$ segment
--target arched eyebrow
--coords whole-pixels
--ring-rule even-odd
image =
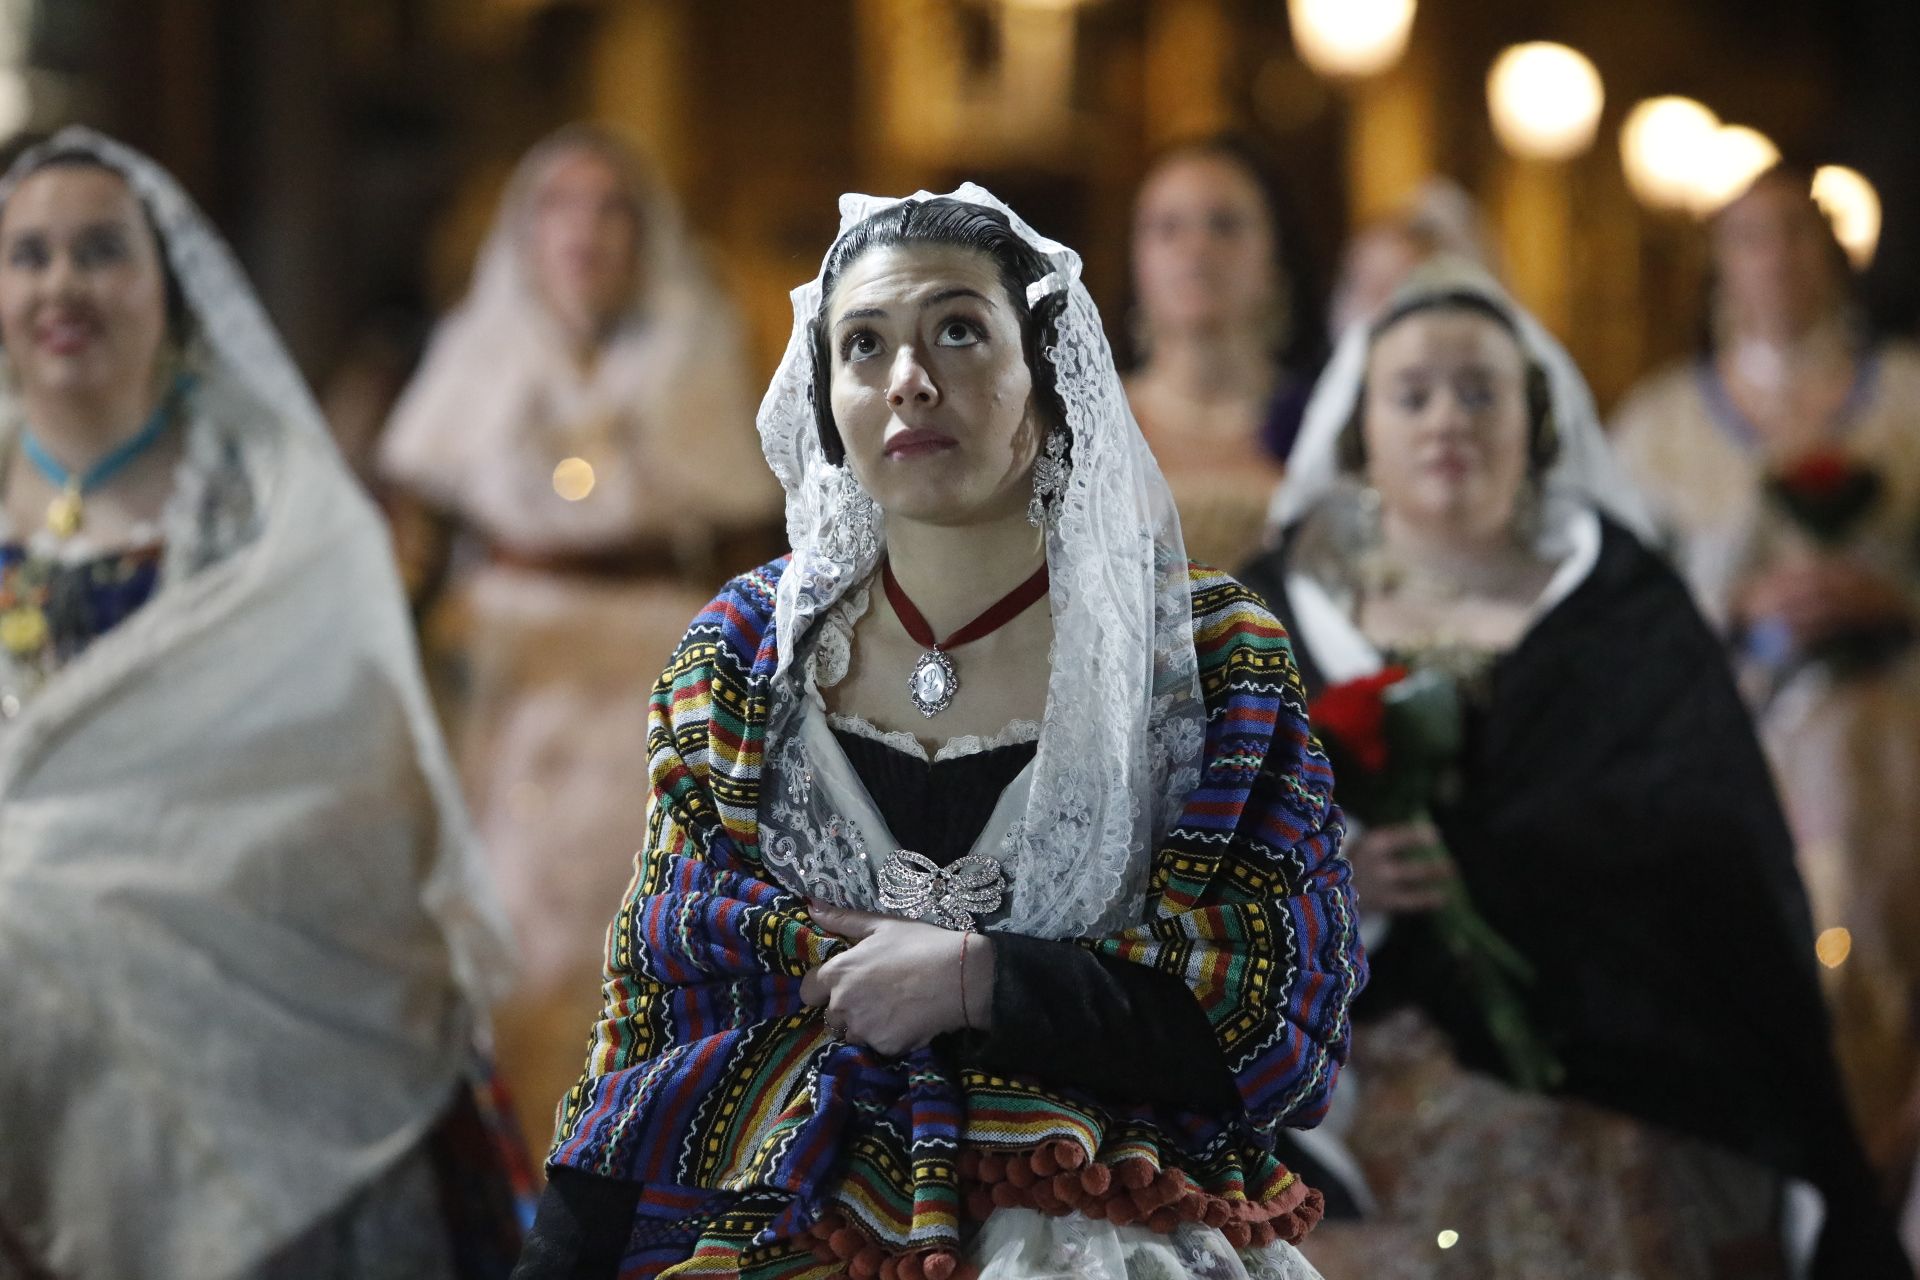
[[[82,224],[70,231],[70,238],[76,240],[105,233],[126,234],[131,228],[131,222],[125,218],[114,216]],[[51,238],[53,231],[44,225],[29,224],[7,232],[7,239],[32,235]]]
[[[977,290],[963,286],[942,290],[930,296],[919,305],[922,310],[961,298],[970,298],[991,307],[991,300]],[[885,318],[888,313],[884,308],[868,307],[852,309],[841,314],[835,322],[836,329],[850,321],[864,319]]]

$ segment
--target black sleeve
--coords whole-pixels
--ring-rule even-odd
[[[1284,585],[1285,552],[1281,547],[1261,553],[1243,565],[1235,575],[1236,581],[1259,596],[1269,609],[1278,616],[1284,605]]]
[[[512,1273],[512,1280],[614,1280],[631,1232],[640,1188],[638,1183],[600,1177],[569,1168],[553,1168],[519,1261]]]
[[[1174,975],[1134,963],[1099,956],[1073,943],[994,933],[993,1030],[969,1041],[975,1061],[989,1069],[1032,1076],[1120,1100],[1159,1103],[1218,1113],[1234,1112],[1241,1104],[1239,1093],[1210,1025],[1190,989]]]

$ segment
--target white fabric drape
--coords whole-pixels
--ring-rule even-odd
[[[151,211],[200,333],[199,382],[187,405],[190,458],[235,460],[252,493],[251,536],[208,564],[195,511],[169,515],[166,578],[152,600],[48,680],[0,735],[0,1208],[7,1230],[58,1276],[212,1280],[244,1274],[408,1155],[450,1103],[503,965],[503,927],[471,848],[453,776],[428,705],[384,529],[327,440],[317,411],[225,248],[177,186],[150,161],[94,133],[71,129],[24,157],[0,187],[2,202],[49,152],[85,152],[122,175]]]

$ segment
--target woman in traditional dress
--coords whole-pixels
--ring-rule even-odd
[[[1346,1006],[1362,979],[1325,760],[1313,748],[1284,636],[1250,594],[1222,574],[1189,566],[1169,494],[1133,421],[1075,253],[1042,237],[971,184],[946,197],[843,198],[841,230],[817,279],[794,292],[794,334],[759,415],[768,457],[786,487],[793,555],[735,580],[695,623],[654,692],[651,819],[631,896],[609,932],[608,1002],[556,1146],[521,1276],[955,1276],[1312,1276],[1290,1242],[1317,1218],[1319,1199],[1270,1155],[1275,1133],[1321,1114],[1345,1053]]]
[[[1203,564],[1239,564],[1259,547],[1268,502],[1298,427],[1318,350],[1302,336],[1314,316],[1287,262],[1279,197],[1256,154],[1228,137],[1185,144],[1166,153],[1144,178],[1136,203],[1132,247],[1136,364],[1125,381],[1134,411],[1175,496],[1189,552]]]
[[[1847,1116],[1830,1054],[1805,905],[1770,779],[1719,647],[1678,580],[1640,541],[1647,521],[1610,463],[1586,385],[1562,349],[1476,268],[1442,259],[1419,270],[1377,320],[1348,334],[1317,390],[1281,498],[1283,542],[1244,575],[1288,625],[1307,687],[1317,696],[1396,666],[1451,681],[1464,700],[1458,746],[1430,803],[1432,822],[1387,821],[1352,834],[1353,865],[1375,980],[1360,1005],[1345,1147],[1321,1163],[1346,1172],[1366,1218],[1316,1236],[1315,1262],[1333,1275],[1676,1279],[1784,1276],[1795,1260],[1782,1229],[1823,1219],[1817,1276],[1905,1275]],[[1481,981],[1501,939],[1520,957],[1503,985]],[[1468,929],[1459,893],[1496,938]]]
[[[1783,797],[1822,949],[1840,1060],[1859,1125],[1889,1186],[1905,1178],[1920,1144],[1920,786],[1920,648],[1914,644],[1920,601],[1920,354],[1907,344],[1870,342],[1848,303],[1848,265],[1803,176],[1783,168],[1763,177],[1717,217],[1712,227],[1715,286],[1711,351],[1654,378],[1631,395],[1618,412],[1615,437],[1630,474],[1646,491],[1696,599],[1732,647]],[[1832,517],[1796,520],[1786,490],[1809,484]]]
[[[777,521],[778,490],[755,446],[741,346],[731,307],[707,278],[670,199],[627,148],[601,131],[575,125],[539,144],[518,167],[463,304],[442,325],[381,446],[386,478],[459,522],[449,592],[427,621],[430,646],[456,654],[464,674],[447,697],[461,770],[521,950],[521,981],[498,1011],[500,1065],[512,1084],[530,1145],[544,1153],[559,1099],[578,1072],[578,1046],[564,1046],[596,1009],[603,929],[627,882],[648,802],[632,781],[632,761],[645,758],[650,672],[658,669],[724,574],[728,539]]]
[[[0,416],[0,1056],[0,1273],[72,1280],[499,1276],[518,1243],[502,1181],[492,1181],[468,1076],[485,999],[498,985],[504,932],[477,861],[422,682],[383,526],[336,454],[316,408],[223,244],[171,179],[145,158],[90,131],[72,128],[22,157],[0,185],[0,329],[8,369]],[[495,1192],[505,1237],[490,1237],[462,1212],[475,1190]]]

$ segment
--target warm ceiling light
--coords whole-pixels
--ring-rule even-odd
[[[1881,202],[1871,182],[1856,170],[1840,165],[1826,165],[1817,169],[1813,177],[1811,191],[1812,197],[1829,219],[1835,234],[1857,270],[1863,270],[1870,264],[1876,249],[1882,222]]]
[[[1779,149],[1762,133],[1743,125],[1722,125],[1715,133],[1701,160],[1690,203],[1695,213],[1703,217],[1716,213],[1741,194],[1763,173],[1779,162]]]
[[[1643,100],[1631,110],[1621,128],[1620,144],[1623,167],[1631,189],[1642,202],[1657,209],[1683,209],[1693,206],[1699,174],[1705,169],[1721,121],[1704,105],[1686,97],[1666,96]]]
[[[1511,154],[1528,159],[1567,160],[1585,151],[1593,142],[1604,101],[1602,81],[1592,62],[1573,48],[1549,42],[1533,42],[1509,47],[1495,61],[1486,79],[1489,107],[1497,137]]]
[[[1395,63],[1405,51],[1416,9],[1415,0],[1289,0],[1288,8],[1294,44],[1303,60],[1321,74],[1334,77],[1365,77],[1384,71]]]

